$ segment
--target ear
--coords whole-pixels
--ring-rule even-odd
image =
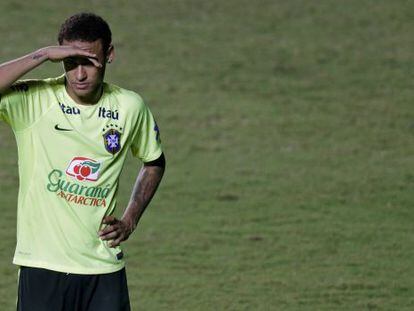
[[[114,47],[111,43],[106,53],[106,61],[109,63],[111,63],[114,59],[115,56]]]

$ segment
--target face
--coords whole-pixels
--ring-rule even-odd
[[[86,104],[92,104],[97,102],[101,95],[105,71],[105,64],[108,58],[112,58],[113,51],[112,47],[105,54],[103,50],[101,40],[97,40],[93,42],[77,41],[68,41],[64,40],[61,45],[68,45],[83,49],[97,55],[97,61],[103,65],[101,68],[96,67],[90,60],[84,57],[72,57],[64,59],[63,63],[67,82],[66,87],[69,94],[76,102]]]

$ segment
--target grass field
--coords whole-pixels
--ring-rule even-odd
[[[126,1],[77,1],[48,3],[39,0],[30,2],[2,1],[0,61],[6,61],[56,41],[56,32],[63,19],[74,12],[92,10],[104,16],[112,25],[117,58],[108,70],[108,81],[136,90],[142,95],[156,116],[160,126],[168,167],[164,181],[133,237],[125,243],[132,310],[414,310],[414,214],[413,210],[414,162],[413,54],[414,4],[408,1],[363,0],[333,1],[324,0],[192,1],[186,0]],[[0,310],[14,310],[17,269],[11,263],[15,244],[16,202],[18,184],[16,149],[12,132],[1,123],[0,142],[2,155],[0,159],[1,249]],[[140,163],[129,158],[122,180],[120,212],[126,203]],[[30,73],[28,77],[45,77],[61,74],[59,64],[46,64]]]

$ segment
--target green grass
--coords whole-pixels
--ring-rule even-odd
[[[107,18],[113,29],[117,60],[109,67],[108,80],[141,93],[157,117],[168,162],[168,170],[157,195],[133,237],[125,243],[131,300],[134,310],[412,310],[414,306],[413,220],[414,152],[414,92],[412,88],[414,5],[406,1],[303,1],[215,1],[152,1],[100,1],[96,7],[77,1],[49,4],[39,1],[28,3],[2,2],[0,9],[5,12],[0,27],[2,35],[1,62],[55,42],[57,28],[65,17],[80,10],[93,10]],[[16,196],[18,187],[16,149],[11,131],[1,124],[0,201],[3,211],[0,223],[2,257],[1,261],[0,302],[4,310],[13,310],[16,288],[16,269],[11,263],[15,241]],[[139,163],[129,158],[122,180],[120,211],[126,204]],[[45,77],[61,73],[60,65],[46,64],[31,73],[29,77]]]

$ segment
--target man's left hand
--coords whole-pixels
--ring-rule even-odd
[[[127,240],[129,236],[132,232],[132,230],[124,221],[120,220],[113,216],[107,216],[103,219],[102,223],[106,225],[103,229],[98,232],[99,236],[102,240],[110,240],[109,245],[111,247],[115,247],[120,245],[123,241]]]

